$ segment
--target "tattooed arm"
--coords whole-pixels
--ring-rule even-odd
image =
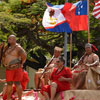
[[[26,53],[24,49],[20,46],[18,48],[18,54],[21,59],[21,64],[23,65],[25,63],[27,54]]]

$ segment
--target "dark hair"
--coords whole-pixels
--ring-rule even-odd
[[[64,56],[60,56],[59,59],[61,61],[64,63],[65,63],[65,59]]]

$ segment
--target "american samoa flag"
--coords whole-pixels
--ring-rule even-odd
[[[100,19],[100,0],[96,2],[95,1],[95,5],[93,11],[93,15],[96,19]]]
[[[72,33],[71,29],[70,29],[69,25],[66,21],[66,20],[61,11],[61,9],[65,6],[63,5],[53,5],[49,3],[45,4],[47,5],[47,8],[44,14],[43,18],[42,23],[45,29],[52,32],[59,32],[57,33],[62,32]]]

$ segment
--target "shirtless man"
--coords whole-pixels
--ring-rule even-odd
[[[97,51],[97,49],[98,48],[94,47],[95,46],[89,43],[88,42],[85,46],[85,53],[80,59],[76,65],[74,66],[74,70],[72,71],[73,77],[73,81],[74,89],[82,89],[85,83],[86,75],[89,68],[89,67],[93,67],[96,68],[99,64],[99,59],[98,55],[93,52]]]
[[[62,50],[63,49],[59,47],[55,47],[54,50],[54,54],[52,59],[50,60],[52,60],[48,67],[46,67],[43,69],[39,69],[35,74],[35,79],[34,77],[35,85],[36,90],[37,89],[41,88],[38,86],[40,86],[39,82],[40,84],[40,79],[42,74],[45,68],[45,70],[46,70],[44,74],[44,85],[48,84],[49,77],[50,73],[51,73],[49,69],[52,69],[51,66],[53,67],[56,67],[56,63],[55,65],[57,59],[61,54]],[[52,64],[53,65],[51,65],[51,64]]]
[[[7,45],[4,49],[3,60],[2,59],[3,64],[6,68],[6,73],[7,89],[7,100],[10,100],[12,92],[12,85],[15,84],[17,93],[18,95],[18,100],[21,100],[22,92],[22,88],[20,84],[20,80],[21,81],[23,76],[22,72],[22,68],[24,63],[26,60],[26,53],[22,47],[18,44],[16,42],[16,36],[14,35],[10,35],[8,38],[8,47]]]

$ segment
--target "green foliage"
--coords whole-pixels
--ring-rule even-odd
[[[21,0],[9,0],[9,5],[13,13],[17,13],[20,12],[21,8]]]
[[[26,28],[30,23],[31,25],[31,20],[27,18],[24,18],[24,15],[20,14],[16,14],[12,15],[8,13],[3,12],[1,13],[0,14],[0,21],[1,29],[3,29],[3,32],[7,33],[5,32],[10,33],[12,34],[16,32],[13,31],[17,28],[15,27],[20,25],[20,27],[25,27],[26,24]],[[22,17],[21,18],[21,16],[22,16]]]
[[[37,2],[32,4],[32,6],[30,8],[30,13],[33,15],[38,15],[43,16],[44,11],[46,8],[46,2],[44,1],[41,2],[41,0],[37,0]],[[41,13],[40,14],[40,12],[41,12]]]
[[[24,3],[23,5],[21,1],[22,0],[9,0],[9,2],[8,3],[4,2],[0,3],[0,43],[2,39],[7,41],[7,36],[11,34],[15,34],[17,36],[17,40],[25,49],[28,53],[31,51],[32,51],[36,52],[38,49],[44,53],[45,55],[49,55],[50,58],[50,56],[49,54],[53,55],[53,50],[55,46],[58,46],[63,47],[64,43],[64,33],[59,33],[49,32],[44,29],[42,25],[42,20],[44,12],[46,8],[46,1],[47,1],[53,4],[64,4],[65,2],[65,0],[38,0],[30,4]],[[88,40],[88,32],[86,31],[82,31],[80,32],[73,32],[73,46],[74,44],[73,50],[78,50],[79,54],[79,56],[81,56],[80,54],[82,54],[85,42],[86,44]],[[100,40],[99,38],[100,26],[100,21],[94,18],[92,14],[93,6],[92,4],[90,7],[90,26],[91,42],[97,45],[98,45],[97,41]],[[68,35],[68,43],[70,43],[70,38]],[[74,2],[72,0],[68,2]],[[30,57],[30,55],[27,56]]]
[[[6,11],[4,12],[9,12],[10,10],[9,4],[5,2],[1,2],[0,5],[0,12]]]

